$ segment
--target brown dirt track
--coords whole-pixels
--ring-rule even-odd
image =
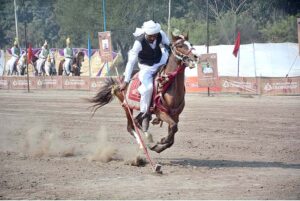
[[[272,97],[259,97],[219,95],[213,97],[197,94],[187,94],[186,99],[186,107],[181,116],[179,127],[174,146],[159,154],[150,151],[151,157],[162,164],[163,175],[153,175],[149,164],[144,167],[137,167],[126,165],[126,161],[135,157],[138,148],[134,140],[126,131],[125,114],[121,112],[119,103],[115,101],[101,109],[90,119],[91,114],[87,107],[91,105],[82,99],[91,97],[95,93],[83,91],[34,91],[30,93],[23,91],[12,91],[0,90],[0,199],[300,199],[300,96]],[[163,128],[150,127],[156,141],[168,132],[165,124]]]

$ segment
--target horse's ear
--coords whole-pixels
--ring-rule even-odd
[[[175,28],[171,33],[172,37],[172,41],[175,42],[177,39],[178,41],[178,37],[179,38],[181,33],[180,30]]]
[[[189,39],[188,40],[189,36],[189,30],[184,37],[186,38],[184,39],[188,41]]]
[[[172,40],[174,43],[177,39],[177,38],[173,33],[172,31],[171,34]]]

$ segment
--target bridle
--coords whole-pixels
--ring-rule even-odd
[[[184,36],[179,36],[181,37],[172,44],[171,45],[171,50],[176,59],[181,62],[181,64],[187,67],[192,68],[196,67],[197,65],[198,60],[196,58],[196,61],[192,59],[191,59],[189,55],[191,54],[193,50],[195,50],[189,42],[184,39]],[[189,48],[187,52],[184,53],[178,50],[177,47],[180,44],[184,44]]]

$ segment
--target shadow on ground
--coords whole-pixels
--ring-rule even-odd
[[[176,159],[178,158],[175,158],[171,159],[167,159],[171,165],[190,166],[202,167],[215,168],[226,168],[239,167],[260,168],[279,168],[296,169],[300,169],[300,164],[290,164],[279,162],[273,162],[253,161],[243,161],[223,160],[204,160],[198,159],[184,158]]]

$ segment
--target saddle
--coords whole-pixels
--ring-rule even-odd
[[[135,110],[140,110],[140,102],[141,96],[138,90],[138,89],[141,84],[141,82],[138,77],[139,77],[139,73],[137,72],[132,78],[129,84],[128,89],[126,92],[126,97],[129,108]],[[153,89],[152,98],[150,106],[150,111],[153,111],[153,98],[155,97],[157,89],[156,91],[156,89],[155,78],[153,81]]]

